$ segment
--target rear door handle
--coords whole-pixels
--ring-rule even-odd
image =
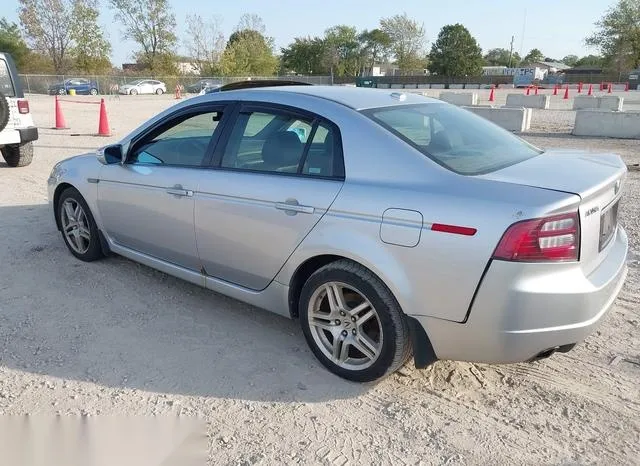
[[[284,212],[298,213],[313,214],[315,210],[313,206],[307,206],[298,204],[296,200],[288,200],[285,202],[280,202],[275,205],[276,209],[286,211]]]
[[[193,195],[193,191],[184,189],[178,187],[174,187],[172,188],[167,188],[166,191],[169,194],[177,196],[188,197],[192,197]]]

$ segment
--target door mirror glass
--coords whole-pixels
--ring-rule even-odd
[[[123,152],[121,144],[115,144],[104,147],[98,150],[97,155],[98,159],[104,164],[112,164],[121,163],[123,159]]]

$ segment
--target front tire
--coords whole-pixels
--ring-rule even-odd
[[[158,95],[162,95],[163,94],[163,90],[161,88],[157,88],[159,89],[156,89],[155,93]]]
[[[66,89],[59,89],[58,92],[59,95],[65,95],[67,94]]]
[[[55,213],[58,225],[60,226],[62,237],[70,252],[77,258],[88,263],[104,257],[101,246],[97,227],[94,219],[86,202],[80,193],[75,188],[69,187],[62,192],[55,207]]]
[[[139,92],[135,89],[131,89],[130,94],[131,95],[137,95],[138,93]]]
[[[4,146],[1,150],[3,158],[10,167],[23,167],[31,164],[33,157],[33,144],[31,142],[20,145],[10,145]]]
[[[96,88],[92,88],[90,91],[90,95],[94,96],[98,95],[98,90]]]
[[[311,275],[303,287],[299,303],[299,315],[304,336],[313,353],[327,369],[339,376],[352,381],[369,382],[378,380],[396,371],[411,357],[412,351],[406,319],[395,298],[381,280],[362,265],[346,260],[340,260],[324,266]]]

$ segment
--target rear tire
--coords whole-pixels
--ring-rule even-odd
[[[61,95],[66,95],[67,93],[65,89],[59,89],[58,94]]]
[[[86,262],[91,262],[103,258],[104,256],[96,223],[86,202],[78,190],[71,186],[63,191],[54,207],[57,224],[60,226],[63,239],[70,252],[77,258]]]
[[[5,95],[0,91],[0,132],[7,126],[9,120],[10,114],[10,110],[8,101]]]
[[[21,145],[10,145],[4,146],[1,150],[4,159],[10,167],[23,167],[31,164],[33,156],[33,144],[31,142]]]
[[[347,260],[340,260],[324,266],[311,275],[302,289],[299,304],[299,316],[305,338],[313,353],[326,368],[340,377],[356,382],[372,382],[386,377],[404,365],[413,354],[406,318],[392,293],[380,279],[360,264]]]

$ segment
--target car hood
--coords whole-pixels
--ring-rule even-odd
[[[618,154],[608,153],[591,153],[583,151],[561,150],[550,150],[535,157],[497,171],[479,176],[479,178],[542,188],[579,195],[584,199],[588,198],[605,185],[612,183],[623,176],[627,170],[626,166]]]

